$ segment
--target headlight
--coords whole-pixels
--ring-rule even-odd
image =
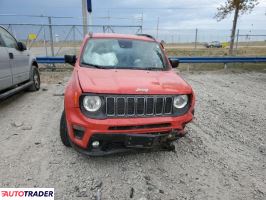
[[[173,104],[175,108],[180,109],[184,108],[187,104],[188,102],[188,96],[186,95],[179,95],[178,97],[177,95],[174,99],[174,103]]]
[[[83,105],[86,110],[90,112],[95,112],[99,110],[102,104],[101,98],[98,96],[85,96],[83,99]]]

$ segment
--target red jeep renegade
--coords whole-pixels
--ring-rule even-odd
[[[172,142],[185,135],[184,126],[193,119],[194,111],[195,97],[191,86],[182,79],[172,68],[176,68],[179,63],[177,59],[168,59],[165,53],[163,46],[152,37],[144,34],[138,35],[104,34],[90,34],[85,37],[81,48],[79,57],[68,55],[65,56],[65,62],[75,66],[71,77],[65,91],[64,108],[60,125],[60,133],[61,139],[64,145],[73,147],[84,154],[91,155],[102,155],[124,151],[144,149],[174,149]]]

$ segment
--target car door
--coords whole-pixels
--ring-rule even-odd
[[[30,56],[28,51],[26,50],[22,51],[18,50],[18,47],[16,39],[7,31],[4,28],[3,31],[2,38],[5,44],[10,60],[12,70],[13,82],[14,85],[21,83],[25,81],[29,80],[30,69],[29,62]]]
[[[11,66],[7,50],[1,36],[3,34],[1,34],[3,29],[0,26],[0,91],[8,88],[12,86],[13,85],[12,80],[12,75]]]

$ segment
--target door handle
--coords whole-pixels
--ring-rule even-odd
[[[14,59],[14,54],[13,53],[9,53],[9,57],[10,59]]]

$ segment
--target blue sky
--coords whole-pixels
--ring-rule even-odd
[[[95,25],[106,25],[109,23],[115,25],[140,25],[139,17],[143,14],[143,32],[156,36],[157,34],[156,29],[158,16],[159,18],[159,29],[158,38],[170,42],[189,42],[194,41],[195,35],[195,29],[199,28],[198,37],[201,42],[217,40],[222,41],[228,41],[230,37],[230,32],[232,25],[233,16],[228,16],[225,20],[218,22],[213,18],[219,5],[225,2],[226,0],[140,0],[92,0],[93,13],[92,14],[92,23]],[[28,23],[47,24],[47,18],[36,18],[19,16],[13,17],[3,16],[3,14],[35,15],[62,16],[74,17],[71,19],[57,19],[53,18],[53,24],[82,24],[82,8],[81,4],[82,0],[0,0],[0,24],[19,23]],[[240,17],[237,28],[240,29],[240,34],[266,34],[266,0],[259,0],[260,4],[254,9],[252,13]],[[39,27],[13,26],[12,31],[15,36],[21,39],[27,38],[28,33],[37,33]],[[71,27],[54,27],[54,36],[59,35],[61,40],[67,36]],[[116,28],[114,32],[125,33],[136,33],[137,29],[122,28],[120,29]],[[76,37],[82,37],[82,30],[80,26],[80,31],[76,33]],[[250,40],[265,40],[265,37],[255,37]],[[102,32],[102,28],[97,29],[95,27],[92,32]],[[110,20],[106,19],[108,12],[111,18]],[[248,38],[242,38],[239,40],[245,40]]]
[[[111,24],[122,24],[135,25],[139,23],[137,19],[143,12],[144,20],[144,28],[155,30],[158,16],[160,17],[160,29],[193,29],[197,27],[204,29],[231,29],[232,16],[230,16],[221,22],[217,22],[213,17],[216,11],[216,7],[226,0],[152,0],[154,1],[142,0],[92,0],[93,8],[93,24],[108,24],[108,19],[101,19],[101,17],[106,17],[109,11],[112,18],[110,21]],[[52,23],[61,24],[81,24],[81,0],[6,0],[0,0],[0,14],[23,14],[62,16],[72,16],[76,19],[54,19]],[[244,29],[266,29],[266,0],[260,0],[260,4],[251,14],[243,16],[240,18],[238,27]],[[23,17],[8,17],[0,16],[0,23],[46,23],[47,19]],[[128,18],[126,19],[115,19],[117,18]],[[165,8],[163,9],[156,9],[158,8]]]

